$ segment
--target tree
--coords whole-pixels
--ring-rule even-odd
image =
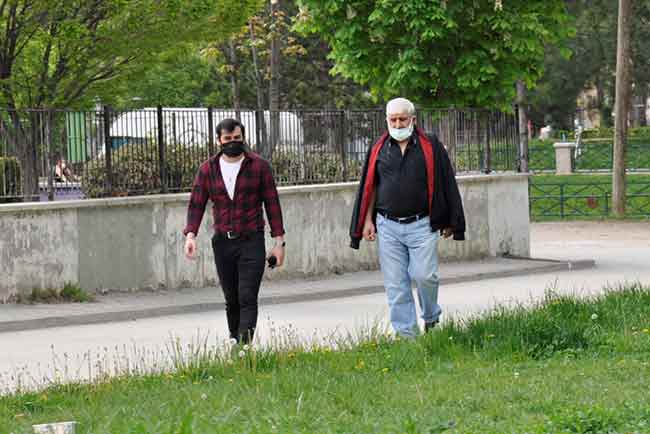
[[[600,114],[601,125],[610,127],[614,95],[614,79],[616,67],[616,44],[617,12],[616,1],[606,0],[579,0],[577,4],[578,47],[575,57],[576,61],[575,72],[586,74],[588,78],[585,87],[592,86],[596,88],[597,94],[596,105]]]
[[[630,99],[631,82],[630,77],[631,68],[630,59],[631,8],[632,0],[619,0],[618,21],[617,53],[616,72],[615,131],[613,159],[613,176],[612,203],[614,214],[618,217],[625,217],[625,164],[627,133],[627,125]]]
[[[23,172],[23,194],[32,195],[38,191],[37,149],[34,140],[27,140],[23,122],[15,109],[70,107],[88,104],[94,91],[101,92],[101,87],[121,76],[136,77],[144,72],[160,53],[175,45],[201,40],[225,38],[242,24],[259,6],[258,0],[180,0],[172,1],[146,0],[0,0],[0,103],[9,109],[10,119],[0,119],[5,129],[11,129],[20,149],[19,156]]]
[[[221,78],[219,70],[225,59],[213,59],[207,60],[201,53],[201,47],[197,44],[185,44],[172,50],[168,50],[156,57],[143,72],[132,75],[126,73],[111,81],[105,86],[99,86],[93,90],[92,96],[97,98],[104,103],[121,109],[151,107],[162,105],[169,107],[192,107],[218,104],[222,104],[226,98],[230,98],[228,82]]]
[[[557,127],[565,129],[572,128],[572,118],[576,110],[576,99],[583,90],[596,89],[596,98],[587,102],[586,109],[597,108],[600,114],[601,126],[611,127],[614,103],[616,59],[617,23],[617,2],[609,0],[567,0],[568,10],[575,19],[576,35],[568,41],[568,47],[571,52],[571,57],[561,55],[560,50],[552,46],[548,46],[545,58],[544,75],[530,95],[529,102],[532,109],[531,115],[534,123],[538,125],[550,122]],[[631,112],[634,123],[644,125],[647,100],[649,96],[650,74],[650,46],[647,42],[650,38],[650,0],[634,1],[631,7],[631,45],[633,93],[639,105]]]
[[[280,46],[281,30],[279,24],[282,22],[284,14],[280,10],[279,0],[270,0],[271,9],[270,42],[269,71],[269,99],[270,121],[270,142],[272,145],[278,142],[280,123],[279,111],[280,109],[280,91],[279,70],[281,58]],[[270,158],[273,152],[272,149],[268,149],[266,153],[265,157]]]
[[[468,0],[441,1],[421,0],[404,1],[398,0],[349,2],[342,0],[299,0],[302,10],[301,31],[308,33],[316,33],[326,40],[332,50],[331,57],[335,62],[334,72],[369,87],[377,98],[387,98],[402,94],[407,95],[424,105],[435,106],[472,106],[510,108],[516,92],[515,82],[520,79],[531,89],[542,74],[545,45],[559,43],[572,34],[573,28],[563,0],[513,0],[492,2]]]
[[[650,97],[650,46],[648,42],[650,39],[650,1],[646,0],[632,2],[631,26],[632,25],[631,33],[632,73],[633,91],[640,104],[633,110],[634,118],[638,125],[647,126],[646,114],[648,97]]]
[[[221,107],[269,109],[271,50],[272,37],[277,33],[279,44],[280,59],[276,81],[279,85],[279,108],[284,109],[307,109],[322,108],[331,109],[376,107],[366,87],[338,75],[332,75],[330,71],[334,65],[328,57],[330,51],[326,43],[316,35],[301,35],[292,28],[299,11],[293,0],[284,0],[278,3],[276,14],[272,15],[269,0],[264,7],[233,35],[227,40],[212,41],[208,44],[187,44],[174,50],[167,51],[159,56],[159,61],[148,69],[143,76],[132,79],[125,76],[119,79],[119,99],[111,96],[115,94],[116,80],[112,80],[100,97],[123,107],[133,106],[132,97],[138,97],[139,106],[164,105],[211,105]],[[260,122],[260,127],[265,129],[265,123]]]

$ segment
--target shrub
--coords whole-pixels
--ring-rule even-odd
[[[296,151],[283,152],[277,151],[271,159],[271,164],[277,184],[287,185],[301,183],[339,182],[359,179],[362,162],[354,159],[347,159],[345,169],[340,155],[327,151],[310,150],[303,153]],[[156,144],[129,143],[112,152],[112,163],[113,173],[112,194],[116,196],[132,194],[154,194],[162,192],[158,161],[158,149]],[[186,191],[190,189],[199,165],[209,157],[207,147],[189,148],[183,145],[174,144],[166,146],[167,191]],[[82,189],[86,197],[93,198],[105,196],[105,184],[106,178],[105,157],[101,156],[87,164],[82,179]]]
[[[25,304],[46,303],[73,302],[80,303],[87,302],[91,302],[95,300],[93,295],[77,285],[70,282],[66,282],[63,288],[58,289],[52,288],[33,288],[30,294],[18,294],[16,298],[17,303]]]
[[[582,135],[582,139],[609,138],[613,138],[615,133],[614,128],[610,127],[600,127],[602,128],[591,129],[583,131]],[[637,138],[650,139],[650,127],[634,127],[628,129],[628,138]],[[574,135],[572,131],[570,137],[573,141]]]
[[[340,155],[326,151],[319,152],[312,150],[302,153],[297,151],[285,152],[276,152],[271,159],[271,164],[277,184],[280,184],[340,182],[351,180],[355,180],[359,178],[363,162],[352,159],[347,160],[344,168],[343,161]]]
[[[21,169],[18,160],[14,157],[0,157],[0,197],[16,197],[21,195]]]
[[[158,152],[158,146],[154,143],[129,143],[112,152],[112,194],[117,196],[132,194],[155,194],[162,192],[162,186],[159,169]],[[200,164],[207,158],[207,148],[189,148],[183,145],[171,144],[165,148],[166,155],[167,185],[169,191],[180,191],[189,189]],[[94,198],[104,196],[106,178],[105,155],[90,162],[86,167],[82,181],[82,189],[86,197]]]

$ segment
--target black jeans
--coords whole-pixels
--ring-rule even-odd
[[[226,311],[230,336],[239,342],[247,343],[252,340],[256,326],[258,314],[258,295],[265,264],[265,247],[264,232],[259,232],[246,237],[231,240],[227,239],[222,239],[216,235],[212,237],[212,244],[217,272],[226,302]]]

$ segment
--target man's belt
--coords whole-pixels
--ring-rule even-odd
[[[235,240],[239,239],[242,240],[246,240],[250,239],[259,232],[243,232],[227,231],[225,232],[215,232],[214,237],[218,240]]]
[[[389,214],[381,210],[376,211],[387,219],[397,222],[401,224],[408,224],[419,220],[428,216],[428,212],[422,212],[418,214],[410,216],[404,217],[396,217]]]

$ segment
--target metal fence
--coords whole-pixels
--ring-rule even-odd
[[[536,183],[531,179],[529,186],[530,218],[537,221],[549,220],[585,218],[606,218],[611,216],[611,182],[605,182],[573,183],[569,182],[559,183]],[[626,190],[626,217],[650,217],[650,182],[628,182]]]
[[[87,111],[59,110],[0,110],[0,201],[51,200],[68,198],[99,197],[189,191],[199,164],[217,151],[215,127],[224,118],[238,118],[245,125],[248,144],[271,162],[278,184],[283,185],[322,183],[357,180],[368,148],[385,129],[385,113],[381,110],[310,110],[274,112],[249,110],[238,111],[208,108],[157,108],[132,111],[106,109]],[[458,172],[477,171],[483,172],[516,170],[518,162],[517,121],[514,115],[486,111],[449,109],[445,110],[423,110],[418,113],[418,125],[428,132],[436,134],[447,148]]]
[[[611,172],[613,165],[613,139],[604,138],[583,140],[581,144],[576,148],[572,162],[574,171],[578,173]],[[628,138],[626,149],[626,172],[650,172],[650,138]],[[555,151],[551,142],[545,141],[534,141],[529,148],[529,165],[530,171],[540,173],[556,171]]]

